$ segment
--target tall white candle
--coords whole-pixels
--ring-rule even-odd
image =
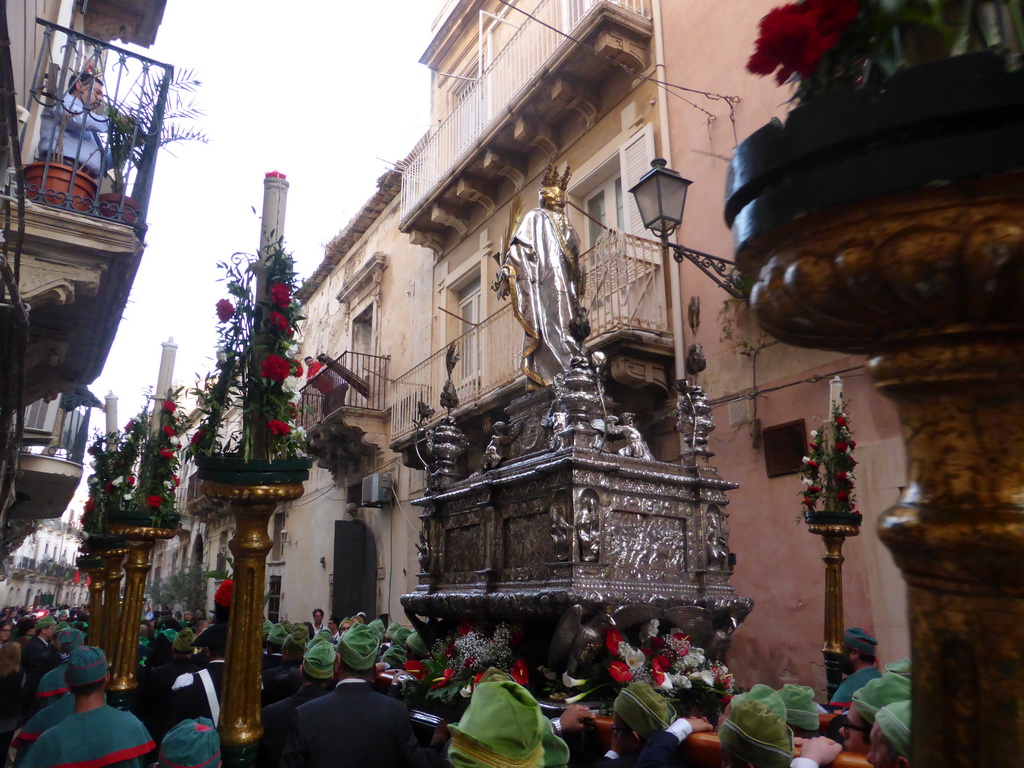
[[[841,378],[837,375],[831,380],[829,385],[830,395],[830,404],[828,417],[831,418],[831,416],[837,406],[842,410],[843,390],[843,384]]]
[[[178,346],[171,337],[167,342],[162,343],[162,352],[152,410],[153,415],[159,413],[160,404],[167,396],[171,386],[175,357]],[[155,433],[159,427],[159,418],[150,418],[150,432]]]
[[[117,409],[118,399],[111,390],[105,398],[105,404],[104,408],[106,420],[106,433],[110,434],[118,431],[118,418]]]

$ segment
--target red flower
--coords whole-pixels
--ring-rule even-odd
[[[446,650],[446,658],[450,658],[454,657],[456,650],[454,641],[451,642]]]
[[[845,441],[837,441],[835,444],[835,448],[838,453],[845,453],[850,445]]]
[[[836,479],[840,481],[845,481],[848,479],[848,475],[846,471],[841,471],[836,474]]]
[[[109,481],[105,484],[104,488],[105,492],[109,493],[113,492],[115,487],[114,486],[112,482],[113,481]]]
[[[274,435],[288,435],[292,430],[290,425],[279,420],[270,420],[266,423],[268,428]]]
[[[851,450],[855,448],[856,446],[856,441],[852,439],[850,440],[849,441],[849,446]]]
[[[272,299],[273,305],[280,308],[284,308],[289,306],[291,302],[291,295],[289,286],[283,283],[274,283],[268,288]]]
[[[437,679],[431,686],[432,689],[440,689],[447,685],[449,681],[454,674],[454,669],[446,668],[443,673],[442,677]]]
[[[809,468],[816,468],[819,466],[817,462],[811,459],[809,459],[806,463]]]
[[[216,303],[215,307],[219,322],[223,323],[230,319],[235,313],[235,306],[227,299],[221,299]]]
[[[849,493],[846,491],[839,491],[836,495],[837,501],[845,503],[849,500]]]
[[[818,450],[819,446],[817,443],[811,442],[808,444],[811,450]]]
[[[164,400],[162,406],[162,407],[165,412],[174,413],[177,407],[176,402],[168,400]]]
[[[292,364],[291,375],[297,377],[301,377],[303,374],[303,366],[297,361],[293,361]]]
[[[216,605],[224,607],[230,606],[233,592],[233,579],[227,579],[221,583],[216,591],[214,599]]]
[[[176,475],[174,475],[173,478],[175,486],[177,488],[180,484],[180,478]]]
[[[127,482],[130,487],[135,485],[137,479],[133,476],[129,476],[127,480]]]
[[[624,661],[615,661],[610,664],[608,669],[609,673],[613,679],[619,682],[627,683],[633,680],[633,676],[628,667]]]
[[[269,323],[274,330],[283,335],[287,336],[291,335],[292,331],[291,326],[287,318],[279,312],[272,311],[269,318]]]
[[[836,425],[840,427],[844,427],[847,426],[847,421],[843,416],[838,416],[835,421]]]
[[[529,684],[529,669],[524,659],[519,658],[511,668],[510,673],[514,681],[519,684],[525,686]]]
[[[472,623],[468,619],[464,619],[460,622],[459,631],[460,636],[466,636],[472,631],[473,627]]]
[[[206,434],[206,428],[200,428],[192,437],[189,444],[194,444],[203,438]]]
[[[160,456],[167,459],[174,458],[175,454],[173,450],[166,448],[160,448]]]
[[[89,498],[86,502],[84,506],[85,513],[90,513],[94,511],[95,507],[95,503],[93,499]]]
[[[809,507],[813,507],[815,502],[812,498],[808,496],[804,496],[803,500],[803,504]]]
[[[175,430],[173,426],[168,424],[163,427],[163,431],[168,437],[172,437],[176,434]]]
[[[409,672],[418,680],[422,680],[427,673],[427,669],[421,661],[415,660],[410,660],[405,662],[404,666],[405,670]]]
[[[469,668],[475,665],[477,660],[475,656],[470,655],[465,659],[464,663],[464,667]]]
[[[135,420],[130,420],[126,425],[124,429],[126,432],[130,432],[135,428],[136,424]]]
[[[810,493],[815,494],[820,492],[821,490],[820,486],[811,486],[807,488],[808,493]]]
[[[152,507],[157,508],[161,506],[163,502],[163,498],[158,495],[154,494],[147,497],[147,503]]]
[[[668,670],[670,666],[670,662],[667,657],[659,655],[653,658],[651,662],[652,669],[662,672],[664,672]]]
[[[657,669],[652,669],[652,680],[656,686],[660,686],[664,682],[665,678],[665,673]]]
[[[827,52],[836,45],[841,35],[856,19],[859,9],[857,0],[803,0],[799,2],[775,8],[762,18],[760,25],[760,36],[747,65],[748,70],[755,74],[768,75],[776,71],[777,82],[781,85],[795,74],[805,79],[812,76]]]
[[[621,633],[614,629],[608,629],[605,644],[610,653],[617,656],[619,652],[619,645],[623,640]]]
[[[98,455],[100,451],[100,449],[95,446],[91,446],[87,451],[88,454],[94,456]]]
[[[282,357],[271,354],[263,362],[261,370],[261,375],[265,378],[280,382],[287,378],[290,372],[291,368],[289,361]]]
[[[659,650],[665,647],[666,643],[664,639],[660,637],[656,636],[651,638],[650,643],[651,648],[655,650]]]

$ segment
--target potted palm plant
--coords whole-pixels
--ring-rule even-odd
[[[138,221],[143,202],[129,195],[129,183],[146,164],[149,156],[159,149],[174,143],[194,141],[205,143],[208,139],[206,133],[188,124],[204,115],[192,98],[201,83],[190,69],[173,73],[166,86],[167,96],[162,105],[159,97],[163,84],[154,85],[147,79],[144,83],[135,104],[110,104],[107,138],[110,166],[111,191],[99,195],[99,212],[104,216],[133,224]]]

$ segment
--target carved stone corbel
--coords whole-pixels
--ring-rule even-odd
[[[549,125],[520,117],[515,122],[513,129],[513,138],[518,142],[540,151],[550,160],[555,156],[558,146],[554,135]]]
[[[551,85],[550,92],[551,101],[573,111],[577,112],[585,122],[588,129],[594,125],[597,119],[599,111],[597,98],[591,95],[586,87],[561,77]]]
[[[454,229],[463,238],[468,232],[468,223],[464,218],[453,210],[441,204],[435,204],[431,210],[431,221]]]
[[[435,231],[422,229],[414,229],[410,231],[410,242],[415,245],[427,248],[431,250],[438,259],[443,253],[443,239],[439,233]]]
[[[502,156],[492,151],[488,151],[485,155],[483,165],[484,171],[492,176],[501,176],[512,182],[517,193],[525,184],[526,176],[525,171],[520,164],[511,158]]]
[[[496,203],[491,190],[482,183],[476,180],[468,178],[461,178],[458,182],[456,188],[456,194],[459,198],[480,204],[484,209],[487,216],[491,216],[496,209]]]

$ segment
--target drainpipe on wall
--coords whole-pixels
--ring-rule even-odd
[[[682,290],[681,265],[673,258],[669,258],[664,266],[669,275],[671,296],[671,318],[673,333],[673,342],[675,377],[677,381],[686,377],[685,366],[685,345],[682,309]],[[664,55],[664,34],[662,22],[661,0],[652,0],[652,13],[654,25],[655,49],[655,78],[667,83]],[[662,127],[662,155],[671,167],[675,167],[672,158],[667,96],[666,92],[662,91],[658,98],[659,121]],[[685,437],[678,432],[679,448],[681,454],[686,448]]]

